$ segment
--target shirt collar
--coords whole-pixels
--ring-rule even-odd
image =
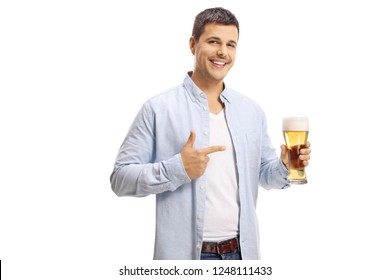
[[[207,99],[207,97],[205,93],[195,84],[191,78],[192,72],[193,71],[189,71],[186,76],[184,80],[184,86],[189,94],[193,102],[200,98]],[[224,82],[224,88],[221,94],[221,99],[224,104],[226,100],[230,104],[229,95],[230,90],[226,86]]]

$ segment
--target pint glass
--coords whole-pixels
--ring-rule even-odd
[[[288,182],[292,184],[306,184],[307,180],[305,171],[304,166],[302,162],[299,158],[300,150],[306,144],[308,136],[309,131],[308,118],[304,117],[288,117],[283,119],[283,133],[285,141],[288,151],[288,171],[289,169],[288,177]]]

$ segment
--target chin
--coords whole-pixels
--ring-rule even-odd
[[[214,79],[217,81],[223,81],[226,76],[226,75],[227,74],[223,75],[214,76]]]
[[[228,72],[222,72],[224,73],[220,72],[219,73],[217,72],[213,72],[215,73],[211,73],[211,77],[215,78],[214,79],[219,81],[224,79]]]

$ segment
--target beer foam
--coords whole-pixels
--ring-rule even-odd
[[[287,117],[285,118],[283,118],[283,131],[309,131],[308,117]]]

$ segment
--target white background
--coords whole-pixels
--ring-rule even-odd
[[[236,64],[225,80],[229,86],[256,100],[268,115],[269,133],[278,150],[282,142],[281,121],[283,116],[295,114],[309,115],[312,159],[307,170],[309,184],[282,191],[260,191],[257,208],[260,222],[262,260],[254,265],[272,265],[274,272],[270,279],[352,279],[360,276],[366,279],[390,279],[388,267],[390,250],[388,171],[389,162],[388,133],[390,116],[386,98],[390,91],[390,11],[387,1],[350,1],[344,0],[312,1],[89,1],[85,0],[41,1],[1,1],[0,8],[0,177],[0,255],[3,279],[125,279],[117,274],[124,265],[130,267],[154,265],[151,261],[153,255],[155,198],[118,198],[110,189],[109,178],[118,149],[136,113],[146,99],[182,82],[187,70],[192,70],[193,58],[188,47],[194,16],[205,8],[221,6],[231,10],[238,18],[241,28]]]

